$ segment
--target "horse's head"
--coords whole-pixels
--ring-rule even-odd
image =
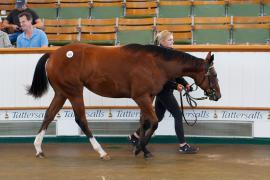
[[[204,90],[205,95],[209,97],[210,100],[212,100],[216,101],[221,98],[221,94],[220,89],[218,82],[217,74],[214,68],[213,59],[214,61],[214,55],[211,55],[211,52],[209,52],[204,62],[204,65],[202,73],[203,73],[197,80],[197,85]]]

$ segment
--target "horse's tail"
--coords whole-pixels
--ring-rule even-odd
[[[48,80],[45,68],[45,65],[50,55],[50,53],[46,53],[40,58],[36,66],[32,82],[31,86],[27,88],[27,94],[31,95],[36,98],[38,98],[42,96],[48,89]]]

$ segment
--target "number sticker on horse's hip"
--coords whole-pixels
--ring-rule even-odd
[[[73,51],[67,51],[66,56],[68,58],[72,58],[74,54]]]

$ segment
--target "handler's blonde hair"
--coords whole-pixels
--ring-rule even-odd
[[[155,45],[160,45],[160,42],[167,38],[169,36],[173,35],[173,33],[167,30],[164,30],[160,32],[156,35],[154,42]]]

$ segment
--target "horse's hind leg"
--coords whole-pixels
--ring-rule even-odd
[[[36,151],[36,157],[43,158],[44,158],[44,154],[41,147],[44,135],[45,135],[45,132],[48,127],[49,124],[53,121],[55,116],[59,111],[62,107],[65,102],[66,98],[60,95],[56,95],[56,93],[49,107],[46,111],[44,119],[40,129],[38,132],[38,134],[35,139],[34,144]]]
[[[99,153],[101,159],[108,160],[110,159],[110,157],[103,149],[92,134],[92,133],[89,128],[88,125],[85,114],[85,110],[83,98],[82,96],[78,97],[72,98],[69,99],[72,105],[75,115],[75,120],[76,122],[87,137],[92,145],[93,149]]]
[[[139,154],[141,150],[145,153],[144,154],[145,158],[151,157],[152,155],[146,148],[146,146],[148,143],[152,135],[157,128],[158,126],[158,121],[155,113],[154,112],[152,105],[152,98],[147,96],[143,96],[145,97],[142,97],[134,99],[139,106],[141,110],[140,127],[140,138],[139,143],[135,150],[135,155]],[[145,130],[148,125],[148,127],[151,126],[150,127],[146,132]]]

